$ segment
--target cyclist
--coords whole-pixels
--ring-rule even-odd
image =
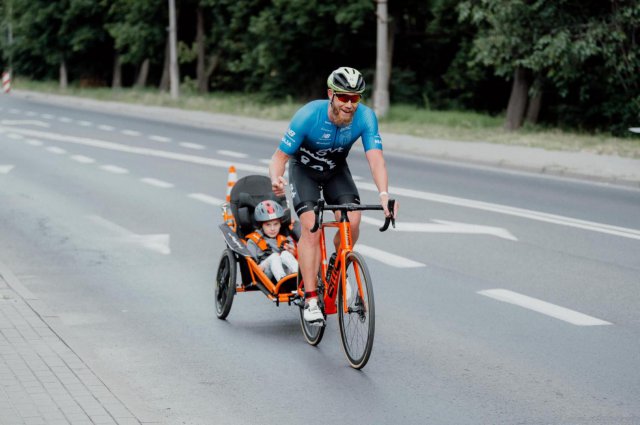
[[[319,234],[309,232],[315,222],[314,208],[322,190],[328,204],[360,203],[359,195],[346,161],[350,149],[357,139],[361,138],[373,178],[379,192],[380,201],[386,216],[391,215],[387,208],[388,198],[388,176],[382,150],[382,142],[378,130],[378,122],[373,110],[360,103],[366,85],[360,71],[347,67],[341,67],[330,73],[327,82],[327,99],[311,101],[296,112],[289,127],[272,157],[269,170],[273,190],[276,195],[283,196],[287,183],[283,176],[288,161],[289,165],[290,188],[295,210],[299,217],[302,231],[298,244],[298,260],[305,287],[305,300],[304,319],[308,322],[322,325],[324,318],[318,306],[317,278],[321,257],[319,245]],[[351,225],[353,243],[358,240],[361,212],[348,212]],[[334,246],[339,246],[339,234],[334,236]]]
[[[285,214],[285,212],[281,205],[274,201],[270,200],[266,200],[259,203],[256,207],[254,213],[254,217],[260,228],[246,236],[247,242],[247,246],[252,255],[258,260],[260,268],[270,277],[274,277],[278,281],[288,274],[295,273],[298,271],[298,264],[295,258],[295,245],[292,238],[281,234],[282,220]]]

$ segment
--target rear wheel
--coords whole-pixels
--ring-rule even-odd
[[[338,296],[338,313],[339,325],[343,349],[351,366],[356,369],[362,369],[368,361],[372,350],[375,330],[375,309],[372,282],[368,268],[362,256],[356,252],[350,252],[346,258],[347,311],[345,311],[344,292],[341,286],[346,283],[341,281]]]
[[[229,314],[233,301],[236,290],[236,266],[237,262],[233,253],[229,248],[224,250],[220,259],[217,273],[215,290],[216,314],[219,319],[224,320]]]
[[[304,310],[304,306],[300,306],[300,323],[305,340],[312,346],[317,346],[321,341],[323,337],[325,329],[325,325],[319,326],[314,326],[305,321],[303,316]],[[321,308],[324,314],[324,309],[322,303],[323,298],[322,283],[320,276],[318,274],[318,298]],[[304,293],[304,286],[302,280],[301,274],[299,271],[297,280],[298,284],[297,287],[301,289]]]

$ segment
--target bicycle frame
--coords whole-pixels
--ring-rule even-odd
[[[320,277],[325,289],[323,296],[325,314],[337,314],[337,295],[336,286],[341,282],[346,282],[346,256],[353,251],[353,244],[350,223],[347,212],[351,211],[374,210],[382,210],[381,205],[361,205],[357,204],[325,205],[324,200],[320,199],[315,209],[316,213],[316,222],[312,232],[321,230],[320,237],[321,259]],[[334,281],[331,277],[327,280],[327,273],[328,267],[325,228],[337,228],[340,236],[340,243],[336,252],[336,259],[332,270],[339,270],[339,278]],[[340,219],[337,221],[323,222],[323,213],[325,209],[340,211]],[[364,299],[363,289],[361,282],[360,271],[355,267],[355,280],[359,296]],[[348,313],[347,292],[346,284],[341,286],[344,313]],[[383,226],[379,231],[385,231],[391,222],[395,228],[395,221],[393,217],[387,217]],[[390,199],[388,209],[393,211],[395,201]],[[303,290],[299,288],[299,295],[304,296]]]

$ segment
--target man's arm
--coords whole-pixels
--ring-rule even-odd
[[[286,165],[289,159],[289,155],[288,155],[278,148],[273,155],[269,167],[269,173],[272,185],[272,189],[276,196],[284,196],[285,194],[286,181],[283,177]]]
[[[378,149],[371,149],[366,152],[366,157],[368,161],[374,182],[379,192],[380,202],[384,209],[385,216],[390,216],[387,207],[389,197],[388,190],[388,176],[385,161],[383,155],[382,150]],[[398,205],[397,200],[394,210],[394,215],[397,214]]]

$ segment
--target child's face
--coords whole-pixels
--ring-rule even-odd
[[[262,229],[263,231],[267,236],[272,238],[277,236],[280,230],[281,226],[279,219],[272,219],[274,220],[267,221],[262,223]]]

